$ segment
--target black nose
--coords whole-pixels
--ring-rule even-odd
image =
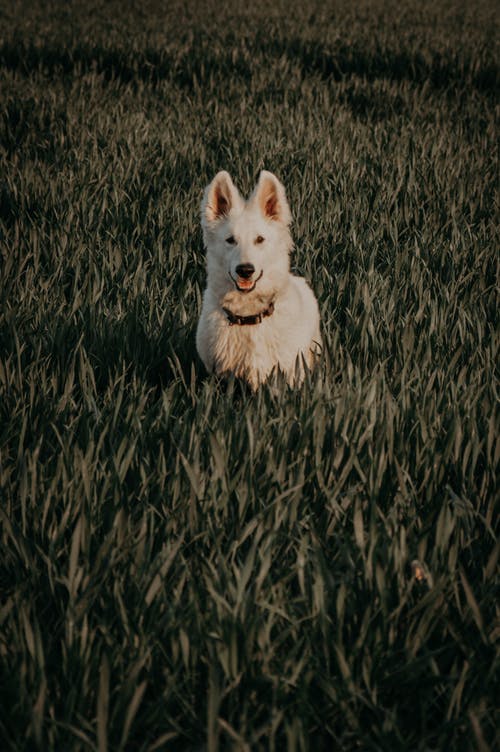
[[[237,275],[243,278],[247,279],[251,277],[255,271],[255,267],[250,263],[245,263],[237,266],[236,271]]]

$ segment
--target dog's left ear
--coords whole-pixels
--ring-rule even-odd
[[[267,171],[261,171],[258,182],[254,192],[254,200],[256,200],[262,213],[266,218],[289,225],[292,219],[284,188],[280,181],[271,173]]]
[[[202,213],[202,223],[213,224],[218,220],[228,215],[233,207],[242,207],[243,202],[229,174],[225,171],[220,171],[215,177],[206,189],[201,207]]]

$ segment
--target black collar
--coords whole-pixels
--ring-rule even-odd
[[[272,301],[265,310],[257,314],[248,316],[241,316],[233,313],[227,308],[223,306],[223,310],[227,317],[230,327],[236,324],[241,326],[246,325],[253,325],[261,323],[264,318],[272,315],[274,311],[274,304]]]

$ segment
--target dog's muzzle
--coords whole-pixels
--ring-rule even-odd
[[[236,287],[240,292],[247,293],[253,291],[257,283],[263,275],[263,269],[256,279],[252,279],[255,269],[252,264],[242,264],[236,267],[237,278],[235,280],[230,271],[228,273]]]

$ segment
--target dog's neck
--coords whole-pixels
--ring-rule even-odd
[[[271,301],[265,309],[255,314],[244,316],[236,314],[226,307],[222,308],[229,322],[229,326],[238,325],[242,326],[247,325],[254,325],[259,324],[266,318],[272,315],[274,311],[274,302]]]
[[[243,317],[257,315],[267,308],[271,302],[276,302],[278,297],[276,289],[268,290],[264,293],[257,290],[247,293],[243,293],[234,289],[225,293],[219,300],[219,304],[222,309],[228,309],[233,315]]]

